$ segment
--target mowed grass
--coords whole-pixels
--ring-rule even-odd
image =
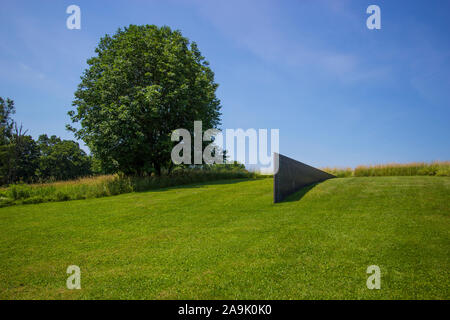
[[[0,209],[0,299],[318,299],[449,299],[450,203],[450,177],[360,177],[329,180],[295,194],[287,202],[272,204],[272,179],[222,181],[218,183],[192,185],[104,198],[14,206]],[[81,269],[81,290],[67,290],[66,284],[68,265],[78,265]],[[368,290],[366,268],[377,264],[381,269],[381,290]]]

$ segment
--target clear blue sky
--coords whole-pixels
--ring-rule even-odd
[[[182,32],[188,38],[197,42],[201,51],[210,63],[220,87],[217,92],[223,106],[223,128],[280,128],[280,152],[314,166],[350,166],[391,162],[450,160],[450,19],[450,1],[356,1],[329,0],[257,1],[183,1],[179,0],[151,1],[8,1],[2,0],[0,11],[0,96],[15,99],[17,111],[16,118],[35,137],[42,133],[74,139],[65,129],[73,95],[88,58],[92,56],[100,37],[130,24],[146,24],[167,25]],[[372,3],[381,7],[382,30],[368,30],[366,26],[366,9]],[[81,30],[67,30],[66,25],[66,7],[72,3],[81,7]]]

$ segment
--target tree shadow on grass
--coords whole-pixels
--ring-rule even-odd
[[[292,202],[301,200],[306,194],[316,186],[322,182],[318,182],[306,186],[302,188],[296,192],[288,196],[283,200],[282,199],[281,203],[286,202]]]

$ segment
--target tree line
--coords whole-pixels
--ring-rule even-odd
[[[12,117],[16,110],[13,100],[8,98],[4,99],[0,96],[0,184],[5,185],[20,182],[24,182],[29,183],[36,182],[73,179],[79,177],[92,174],[92,157],[88,155],[79,146],[77,142],[69,140],[63,140],[55,135],[49,136],[45,134],[40,135],[38,139],[34,140]]]

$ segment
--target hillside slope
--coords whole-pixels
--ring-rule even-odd
[[[374,177],[332,179],[297,193],[284,203],[272,204],[272,179],[244,181],[237,180],[205,185],[194,185],[148,192],[127,194],[105,198],[0,208],[0,299],[86,298],[187,299],[377,299],[393,298],[449,299],[450,235],[450,177]],[[77,264],[81,269],[81,290],[66,290],[66,267]],[[370,264],[381,267],[381,290],[368,290],[366,269]]]

